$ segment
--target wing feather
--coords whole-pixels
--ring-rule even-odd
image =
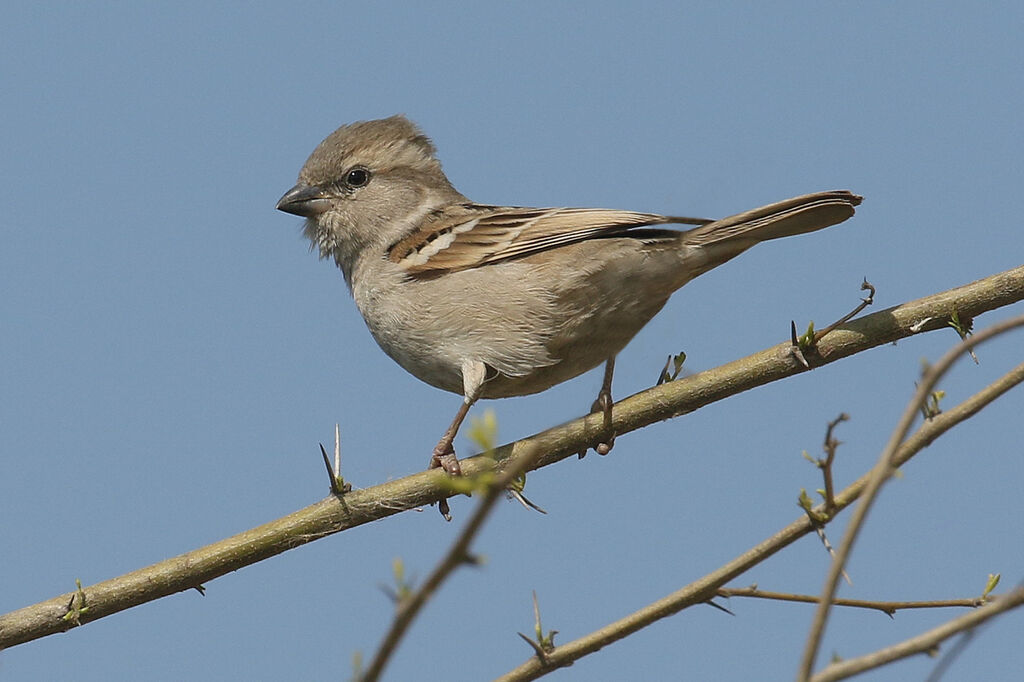
[[[687,246],[712,248],[716,245],[739,245],[738,253],[755,242],[814,231],[844,221],[852,215],[862,198],[847,191],[835,190],[796,197],[715,221],[608,209],[504,207],[470,204],[448,206],[435,212],[414,232],[389,248],[389,258],[412,274],[429,275],[478,267],[551,249],[593,238],[625,234],[636,228],[665,224],[687,224],[699,227],[676,233]],[[642,230],[631,233],[646,239],[666,236],[671,230]]]
[[[390,259],[414,274],[459,270],[477,267],[550,249],[600,236],[618,233],[637,227],[676,222],[673,218],[655,214],[605,209],[559,208],[546,209],[490,206],[470,204],[450,207],[431,217],[421,229],[393,245],[389,251]]]

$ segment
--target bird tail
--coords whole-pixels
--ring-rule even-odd
[[[815,231],[843,222],[854,215],[856,206],[861,203],[862,197],[845,190],[836,190],[805,195],[778,202],[712,222],[682,233],[680,239],[683,246],[696,248],[685,249],[690,279],[727,261],[759,242]]]
[[[836,190],[805,195],[778,202],[712,222],[686,232],[683,240],[687,245],[704,246],[734,240],[748,240],[753,243],[816,231],[842,222],[854,215],[855,207],[861,203],[862,197],[843,190]]]

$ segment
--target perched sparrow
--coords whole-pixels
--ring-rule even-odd
[[[367,326],[380,347],[403,368],[430,385],[463,395],[463,404],[433,452],[430,468],[441,466],[450,474],[460,473],[452,442],[465,416],[476,400],[537,393],[606,362],[605,380],[593,411],[603,410],[610,426],[612,368],[616,355],[684,284],[762,241],[819,230],[850,218],[862,198],[846,191],[822,192],[794,198],[716,221],[605,209],[508,207],[476,204],[458,192],[445,177],[431,141],[406,117],[394,117],[342,126],[319,144],[299,173],[298,183],[281,198],[276,208],[306,218],[305,233],[324,258],[332,257],[343,274]],[[669,229],[669,224],[699,225],[689,230]],[[613,433],[598,448],[606,453]]]

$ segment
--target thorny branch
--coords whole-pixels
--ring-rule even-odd
[[[896,455],[920,409],[938,382],[958,358],[985,341],[1024,325],[1024,314],[996,324],[974,335],[965,338],[950,350],[934,365],[929,367],[900,418],[895,429],[872,471],[862,500],[855,510],[844,535],[843,541],[830,568],[810,630],[800,666],[799,680],[809,680],[827,621],[831,603],[838,588],[838,581],[861,529],[882,485],[894,474],[898,466]]]
[[[518,682],[537,679],[558,668],[570,665],[575,661],[631,634],[650,624],[696,604],[706,603],[727,583],[817,528],[818,524],[811,515],[803,515],[767,539],[701,578],[621,619],[547,652],[544,664],[534,656],[499,678],[500,682]],[[1014,387],[1024,382],[1024,362],[992,383],[951,409],[922,424],[915,433],[900,444],[891,460],[896,468],[905,465],[911,458],[953,427],[972,417]],[[814,510],[825,524],[863,495],[873,473],[868,472],[835,495],[835,513],[825,515],[823,505]]]
[[[238,569],[325,536],[435,502],[450,494],[442,473],[421,472],[402,479],[348,493],[342,499],[335,495],[284,517],[226,539],[138,570],[0,616],[0,649],[59,632],[168,595],[195,588]],[[816,345],[816,364],[824,364],[915,334],[943,328],[954,310],[965,320],[1024,299],[1024,266],[957,288],[903,304],[844,324]],[[751,356],[644,391],[615,404],[613,428],[619,435],[688,412],[735,394],[804,371],[789,355],[789,344],[781,344]],[[537,469],[572,455],[591,440],[590,435],[601,427],[602,415],[592,415],[548,430],[463,463],[469,474],[482,471],[521,453],[525,449],[541,453],[530,466]],[[69,606],[87,598],[88,609],[67,620]],[[935,422],[945,421],[949,413],[936,417]]]

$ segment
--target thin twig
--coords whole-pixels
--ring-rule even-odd
[[[833,435],[835,429],[840,422],[848,421],[850,417],[845,413],[841,413],[837,418],[829,422],[823,444],[823,449],[826,455],[825,460],[818,460],[818,464],[822,471],[824,481],[824,497],[826,510],[831,510],[834,506],[834,493],[832,469],[837,448],[841,443]]]
[[[548,666],[541,666],[534,657],[498,678],[500,682],[520,682],[537,679],[551,670],[569,665],[575,661],[631,634],[656,621],[674,614],[692,605],[706,602],[715,596],[716,591],[748,570],[808,534],[814,532],[817,525],[808,515],[803,515],[772,536],[689,585],[617,621],[547,652]],[[894,464],[899,468],[950,429],[972,417],[1014,387],[1024,382],[1024,362],[1006,374],[951,409],[922,424],[914,434],[900,445],[894,457]],[[832,515],[825,515],[823,505],[817,509],[826,523],[859,498],[867,486],[871,476],[869,471],[835,496],[836,510]]]
[[[812,460],[821,471],[823,478],[823,494],[826,517],[830,516],[835,510],[833,474],[832,470],[837,449],[841,442],[834,437],[834,431],[838,424],[849,419],[849,415],[842,413],[828,424],[823,444],[823,449],[827,457]],[[799,502],[800,506],[804,508],[812,522],[816,524],[816,531],[822,544],[830,556],[834,559],[835,552],[827,536],[822,519],[815,512],[811,498],[802,490]],[[845,570],[843,576],[849,584],[853,584]]]
[[[881,611],[891,617],[897,610],[959,607],[976,608],[985,605],[988,599],[995,599],[996,595],[988,598],[980,597],[958,599],[923,601],[881,601],[850,599],[835,599],[833,605]],[[761,590],[755,586],[744,588],[720,588],[717,592],[718,596],[727,598],[742,597],[802,603],[819,603],[820,597],[816,595],[796,594]]]
[[[873,304],[873,299],[876,292],[875,287],[864,278],[860,288],[869,292],[868,296],[861,299],[861,303],[844,316],[830,325],[814,334],[811,345],[816,343],[832,331],[851,319],[868,306]]]
[[[805,335],[798,337],[795,321],[791,321],[791,344],[788,352],[806,369],[812,369],[803,351],[813,349],[820,340],[834,330],[854,317],[865,308],[873,303],[873,299],[876,292],[875,287],[864,278],[860,289],[869,291],[869,295],[860,302],[853,310],[823,329],[816,332],[813,331],[813,321]]]
[[[447,553],[438,563],[419,589],[400,602],[390,627],[366,670],[359,678],[361,682],[374,682],[379,679],[384,669],[413,621],[442,584],[470,556],[469,547],[505,490],[515,479],[526,471],[538,454],[537,450],[524,449],[497,474],[485,487],[481,500]]]
[[[830,606],[838,586],[838,581],[869,511],[881,487],[896,470],[895,456],[916,418],[920,408],[939,380],[961,355],[978,345],[1010,330],[1024,325],[1024,315],[1019,315],[994,325],[974,335],[966,338],[945,353],[937,363],[929,368],[901,416],[893,433],[872,471],[862,500],[853,514],[835,559],[832,563],[821,594],[821,600],[815,612],[800,666],[798,680],[809,680],[827,621]]]
[[[938,682],[955,661],[967,648],[990,621],[984,623],[964,632],[953,645],[949,647],[930,672],[925,682]],[[997,586],[1000,580],[1000,574],[990,574],[986,589],[986,595]],[[1017,589],[1024,588],[1024,581],[1017,585]]]
[[[1024,605],[1024,587],[1018,587],[1008,593],[994,599],[991,603],[956,618],[933,629],[900,643],[863,656],[831,664],[812,678],[810,682],[831,682],[848,678],[858,674],[916,654],[934,651],[943,641],[961,632],[972,629],[1009,610]]]

